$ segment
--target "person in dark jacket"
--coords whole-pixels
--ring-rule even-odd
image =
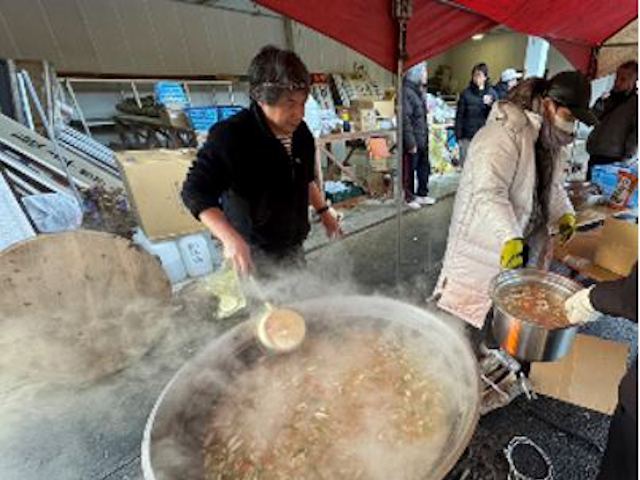
[[[513,88],[518,85],[519,81],[523,75],[512,68],[508,68],[501,73],[501,80],[493,88],[496,94],[496,100],[501,100],[506,99],[509,92]]]
[[[407,205],[411,208],[418,209],[423,205],[431,205],[435,203],[434,199],[428,196],[428,182],[431,169],[428,156],[428,137],[427,110],[424,87],[427,81],[427,68],[425,63],[420,63],[408,70],[404,80],[403,101],[403,120],[404,146],[403,183]],[[417,190],[415,183],[415,177],[417,177]]]
[[[608,441],[597,480],[638,480],[638,429],[638,370],[637,358],[620,383],[618,404],[610,425]],[[569,320],[574,324],[592,321],[598,319],[598,312],[613,316],[626,318],[636,323],[638,319],[638,264],[636,263],[630,275],[618,281],[600,283],[590,288],[579,291],[567,300],[566,309]]]
[[[608,164],[629,159],[637,153],[638,143],[637,131],[638,127],[638,99],[636,89],[638,77],[638,64],[634,60],[620,66],[617,71],[615,83],[611,92],[605,95],[596,102],[594,109],[599,118],[599,123],[590,134],[587,143],[587,150],[590,156],[588,170],[588,180],[590,180],[595,166]]]
[[[333,237],[341,234],[338,222],[328,207],[315,181],[315,140],[303,120],[304,109],[310,86],[310,76],[306,67],[294,53],[269,46],[262,49],[253,60],[249,69],[251,103],[250,108],[212,127],[207,140],[189,171],[182,190],[183,201],[195,217],[205,224],[222,244],[224,255],[241,274],[248,274],[254,271],[254,262],[258,274],[269,272],[272,267],[297,266],[303,263],[303,243],[310,229],[308,208],[310,203],[320,216],[328,235]]]
[[[464,164],[469,145],[474,136],[485,124],[493,104],[496,99],[496,94],[489,84],[489,74],[487,65],[483,63],[473,66],[472,73],[472,78],[469,87],[463,91],[458,102],[455,125],[455,133],[459,145],[460,155],[460,165]]]

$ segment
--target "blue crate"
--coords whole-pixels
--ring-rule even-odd
[[[225,120],[235,115],[244,109],[243,107],[237,106],[218,106],[218,120],[221,121]]]
[[[157,102],[166,105],[176,105],[184,107],[189,107],[189,101],[183,86],[178,82],[161,81],[154,84],[154,89]]]
[[[193,128],[196,132],[208,132],[211,127],[219,121],[219,112],[217,107],[213,106],[209,106],[205,107],[191,107],[184,109],[190,121]]]

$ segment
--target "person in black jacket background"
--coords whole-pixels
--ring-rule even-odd
[[[434,199],[428,196],[428,184],[431,169],[428,156],[428,137],[427,108],[424,88],[427,82],[427,68],[425,63],[420,63],[410,68],[407,72],[404,80],[403,101],[403,122],[404,144],[403,184],[407,205],[411,208],[417,209],[424,205],[431,205],[435,203]],[[416,186],[415,177],[417,177],[417,190]]]
[[[638,476],[638,415],[638,369],[637,357],[620,383],[618,404],[611,422],[607,444],[597,480],[637,480]],[[571,323],[577,324],[596,320],[600,312],[612,316],[625,318],[636,323],[638,319],[638,264],[636,263],[630,275],[617,281],[599,283],[590,288],[579,291],[567,300],[566,305],[567,315]]]
[[[255,265],[258,274],[267,273],[274,267],[300,266],[304,261],[302,245],[310,229],[308,208],[310,203],[320,216],[328,235],[332,237],[340,234],[339,224],[327,205],[315,181],[315,141],[303,119],[304,109],[310,86],[309,71],[295,53],[269,46],[262,49],[252,61],[249,71],[251,106],[229,119],[213,126],[205,143],[189,171],[182,190],[183,201],[195,217],[205,224],[222,244],[224,257],[242,274],[252,273]]]
[[[490,112],[492,105],[498,96],[489,84],[489,74],[487,65],[483,63],[474,66],[472,70],[472,76],[470,85],[461,93],[457,108],[455,126],[455,133],[459,145],[460,155],[460,165],[464,164],[469,145],[474,136],[485,124]]]

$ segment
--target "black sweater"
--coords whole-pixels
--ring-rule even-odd
[[[182,189],[183,202],[197,219],[204,210],[213,207],[222,208],[230,223],[252,247],[257,247],[268,252],[280,252],[302,244],[309,231],[308,211],[309,199],[308,190],[310,182],[314,180],[315,141],[304,121],[293,134],[291,157],[270,129],[261,108],[254,102],[250,108],[212,127],[207,141],[198,153],[197,157],[190,169]]]
[[[599,283],[593,289],[590,294],[590,299],[592,304],[595,309],[602,313],[613,316],[626,318],[637,323],[638,319],[638,264],[636,263],[631,273],[628,277],[616,281]]]

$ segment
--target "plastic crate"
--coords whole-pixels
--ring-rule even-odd
[[[210,106],[206,107],[191,107],[184,109],[187,115],[193,128],[197,132],[208,132],[211,127],[219,121],[219,115],[218,108],[214,106]]]
[[[155,82],[154,89],[157,102],[167,106],[172,106],[189,107],[189,101],[183,86],[177,82],[168,82],[165,81],[161,82]]]
[[[218,121],[222,121],[227,119],[235,115],[244,109],[243,107],[237,106],[218,106]]]

